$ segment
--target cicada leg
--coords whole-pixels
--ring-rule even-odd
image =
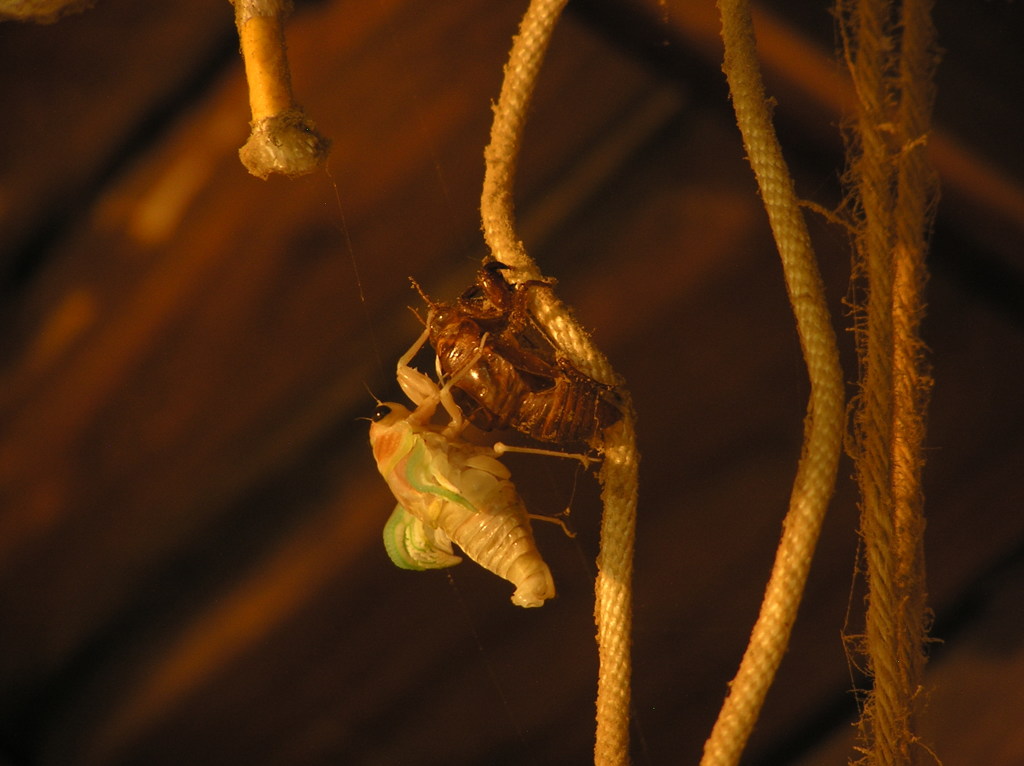
[[[581,453],[571,453],[554,450],[549,450],[540,448],[511,446],[499,441],[492,445],[493,452],[499,457],[509,452],[514,452],[547,456],[574,459],[580,461],[585,469],[589,469],[591,463],[601,462],[601,458]]]
[[[451,392],[460,379],[470,372],[480,359],[484,352],[485,344],[488,334],[484,333],[481,338],[476,351],[468,358],[463,366],[448,378],[438,392],[439,399],[442,405],[451,418],[451,422],[446,430],[450,437],[461,433],[468,421],[464,420],[461,408],[456,403]],[[428,329],[432,315],[432,311],[428,316]]]
[[[421,407],[430,409],[427,418],[432,415],[437,402],[437,394],[438,388],[435,382],[426,375],[412,367],[410,363],[426,342],[429,336],[429,331],[425,330],[408,350],[399,358],[396,364],[396,378],[403,391],[417,407],[418,412]]]
[[[566,536],[573,540],[577,536],[576,532],[570,529],[564,518],[558,516],[554,516],[541,514],[527,513],[527,517],[532,520],[549,522],[556,524],[561,527]],[[568,511],[563,511],[558,515],[566,515]]]
[[[433,310],[427,316],[427,327],[408,350],[400,357],[396,364],[396,378],[403,391],[417,407],[409,418],[420,425],[426,425],[434,415],[439,402],[450,418],[450,423],[446,430],[451,437],[462,431],[465,425],[462,413],[452,397],[449,384],[442,388],[427,375],[411,366],[411,361],[422,348],[429,338],[430,321]]]

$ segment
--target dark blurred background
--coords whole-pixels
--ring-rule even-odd
[[[469,282],[483,250],[477,215],[483,152],[506,53],[526,1],[300,2],[287,31],[296,95],[334,145],[328,170],[297,181],[248,177],[236,156],[248,133],[248,103],[229,3],[101,0],[95,9],[48,26],[0,24],[0,764],[582,764],[590,761],[596,670],[591,594],[600,510],[594,479],[553,459],[509,459],[530,509],[549,514],[570,507],[575,540],[548,524],[536,530],[560,594],[539,611],[512,607],[510,585],[468,562],[448,572],[401,572],[387,561],[379,535],[394,502],[374,468],[365,433],[373,396],[397,398],[393,363],[419,333],[410,275],[437,298],[454,298]],[[713,3],[646,0],[574,0],[556,33],[527,128],[517,199],[525,243],[629,383],[639,414],[641,485],[635,587],[634,763],[695,763],[741,655],[772,559],[798,456],[807,385],[776,255],[725,93]],[[1024,100],[1024,9],[1019,2],[956,0],[935,9],[943,56],[931,149],[943,179],[924,332],[935,374],[926,467],[928,586],[936,619],[923,738],[947,764],[1024,764],[1024,533],[1022,369],[1024,365]],[[862,629],[856,493],[846,457],[792,643],[743,763],[829,765],[851,758],[862,660],[846,656],[843,638]],[[758,35],[781,138],[802,196],[830,208],[841,199],[843,81],[832,52],[836,34],[827,2],[762,2]],[[848,326],[850,250],[844,231],[809,213],[852,391],[857,372]]]

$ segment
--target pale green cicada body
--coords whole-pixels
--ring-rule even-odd
[[[426,340],[426,332],[398,362],[398,383],[417,407],[412,411],[398,403],[379,403],[370,425],[370,441],[379,470],[399,502],[384,529],[385,548],[393,562],[401,568],[419,570],[450,567],[462,561],[451,548],[454,542],[466,556],[517,586],[512,603],[526,607],[539,606],[556,594],[553,579],[535,544],[529,515],[512,482],[508,469],[496,458],[493,448],[472,444],[460,435],[464,425],[461,412],[450,397],[450,380],[443,388],[408,364]],[[445,427],[430,423],[440,403],[451,419]]]

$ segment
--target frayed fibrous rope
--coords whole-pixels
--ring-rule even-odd
[[[578,369],[605,383],[619,385],[623,403],[623,418],[603,433],[602,498],[604,506],[595,596],[595,615],[599,655],[599,672],[596,708],[595,765],[616,766],[628,763],[632,608],[632,565],[637,499],[638,456],[631,399],[609,363],[552,289],[533,289],[532,311],[559,348]],[[513,200],[516,165],[527,109],[544,55],[565,0],[533,0],[524,16],[507,63],[500,96],[495,108],[490,142],[485,151],[486,169],[481,204],[483,234],[493,257],[510,267],[509,278],[515,282],[544,278],[517,236]]]
[[[868,594],[864,645],[874,686],[864,706],[860,727],[865,764],[903,765],[913,763],[920,752],[913,719],[920,705],[928,619],[923,548],[924,515],[920,479],[926,408],[931,382],[918,329],[924,310],[925,254],[937,197],[937,180],[925,154],[934,92],[935,45],[930,0],[906,0],[898,5],[886,0],[841,0],[837,7],[846,60],[857,95],[857,112],[849,133],[847,182],[857,216],[855,273],[863,283],[864,303],[854,307],[861,375],[854,429],[853,453],[861,495],[861,528],[867,572]]]
[[[804,444],[778,549],[759,614],[739,668],[704,750],[702,766],[724,766],[738,763],[787,646],[822,523],[833,491],[843,433],[844,391],[837,349],[823,288],[801,210],[772,123],[758,63],[749,4],[746,0],[719,0],[725,55],[724,65],[738,124],[777,245],[812,390],[804,425]]]
[[[242,163],[252,175],[265,179],[271,174],[281,174],[291,177],[301,176],[314,171],[326,161],[331,142],[317,132],[316,126],[296,103],[293,95],[283,32],[284,20],[291,10],[291,0],[233,0],[237,27],[244,61],[252,115],[250,138],[238,152]]]

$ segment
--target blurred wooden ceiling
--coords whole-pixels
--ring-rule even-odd
[[[483,252],[476,213],[491,106],[524,2],[300,2],[287,33],[297,96],[334,145],[328,173],[262,182],[246,175],[235,154],[247,135],[248,106],[228,3],[104,1],[53,26],[0,25],[0,290],[0,764],[581,764],[590,761],[596,666],[591,610],[599,508],[592,478],[538,457],[510,461],[525,499],[539,513],[572,507],[573,541],[549,524],[536,531],[560,594],[539,611],[513,608],[508,584],[467,562],[447,574],[398,571],[386,560],[379,533],[394,503],[372,464],[363,420],[376,396],[397,398],[393,362],[419,333],[409,275],[439,298],[459,294]],[[714,4],[649,0],[574,0],[556,34],[528,125],[517,200],[526,244],[629,383],[637,405],[643,463],[637,556],[633,751],[635,764],[695,763],[746,641],[773,553],[799,449],[807,386],[773,248],[723,87]],[[1024,763],[1024,514],[1021,374],[1024,369],[1024,101],[1024,7],[998,0],[940,3],[935,14],[943,49],[932,151],[943,178],[925,329],[935,373],[926,476],[930,602],[936,614],[925,741],[948,763]],[[841,636],[860,629],[856,494],[846,459],[793,640],[744,764],[842,764],[851,755],[856,688],[867,682],[849,666]],[[830,54],[835,33],[827,2],[762,3],[757,26],[782,140],[803,196],[829,207],[840,198],[842,80]],[[844,233],[810,216],[851,382],[857,377],[847,325],[849,254]]]

